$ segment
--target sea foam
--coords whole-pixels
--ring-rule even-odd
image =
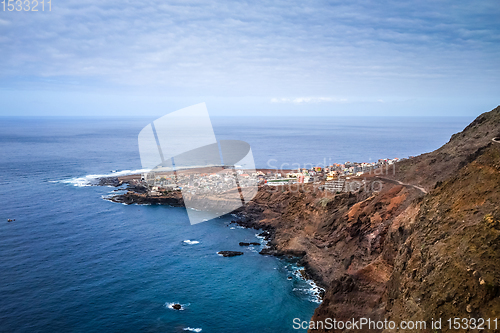
[[[321,295],[326,291],[317,285],[313,280],[309,279],[305,279],[299,271],[304,267],[293,264],[288,268],[292,270],[292,274],[298,279],[304,281],[310,287],[302,288],[293,288],[294,291],[296,291],[307,294],[310,296],[309,300],[315,303],[322,303],[322,299]]]
[[[74,177],[74,178],[55,181],[48,181],[51,182],[70,184],[77,187],[80,187],[96,185],[99,179],[101,178],[114,177],[130,175],[143,173],[150,171],[147,169],[139,169],[135,170],[126,170],[116,171],[109,174],[92,174],[81,177]]]
[[[175,302],[166,302],[165,305],[165,307],[170,309],[178,311],[182,311],[186,309],[190,304],[191,303],[186,304],[182,304]],[[174,309],[172,305],[179,304],[181,305],[181,308],[178,310]]]

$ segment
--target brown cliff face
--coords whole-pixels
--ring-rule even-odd
[[[400,250],[394,260],[394,269],[383,299],[387,302],[386,316],[396,321],[405,320],[429,320],[433,318],[497,318],[500,313],[500,144],[488,144],[479,156],[461,169],[457,174],[440,184],[423,199],[418,213],[413,220],[405,224],[402,233],[409,235],[400,239]]]
[[[272,254],[280,254],[303,255],[302,261],[308,275],[316,280],[326,291],[323,302],[316,311],[313,320],[330,317],[340,319],[364,316],[368,313],[374,314],[381,313],[381,298],[393,269],[392,264],[395,254],[384,257],[384,247],[392,228],[402,221],[394,221],[404,215],[412,202],[423,195],[421,191],[410,186],[404,186],[389,182],[383,182],[382,190],[378,192],[361,191],[357,193],[332,194],[328,192],[314,191],[313,185],[304,185],[300,191],[284,187],[263,187],[243,212],[247,216],[248,226],[273,230],[270,243],[273,248]],[[376,181],[375,177],[367,180]]]
[[[311,185],[306,185],[299,191],[288,188],[261,188],[252,202],[241,211],[247,216],[248,225],[274,230],[271,242],[277,254],[301,254],[308,273],[327,289],[322,303],[316,310],[311,321],[320,321],[329,318],[340,320],[365,317],[374,320],[426,320],[430,331],[430,318],[442,318],[443,322],[450,318],[494,318],[500,315],[500,144],[492,142],[492,138],[500,135],[500,106],[494,110],[480,116],[463,131],[454,135],[448,143],[434,152],[398,163],[395,175],[388,176],[403,184],[385,179],[380,193],[361,191],[357,193],[330,194],[313,191]],[[421,186],[428,190],[427,195],[411,184]],[[443,325],[442,331],[447,331],[447,325]]]

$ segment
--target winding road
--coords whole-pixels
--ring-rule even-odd
[[[377,178],[386,181],[409,187],[412,187],[420,191],[424,194],[425,194],[429,193],[422,187],[411,184],[407,184],[397,180],[387,178],[379,177],[375,177]]]
[[[375,177],[377,178],[386,181],[409,187],[412,187],[420,191],[424,194],[425,194],[429,193],[422,187],[415,185],[411,184],[407,184],[397,180],[381,177]],[[491,140],[495,143],[496,143],[500,144],[500,137],[495,137]]]

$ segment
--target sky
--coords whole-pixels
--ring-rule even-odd
[[[256,1],[82,0],[53,0],[48,9],[35,11],[0,11],[0,115],[61,116],[158,116],[205,101],[212,116],[474,116],[497,107],[500,103],[500,8],[498,0],[470,1],[367,1],[363,0],[341,1]]]

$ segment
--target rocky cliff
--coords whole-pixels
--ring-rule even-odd
[[[394,173],[364,175],[365,185],[355,192],[335,194],[320,190],[312,184],[298,186],[260,187],[256,197],[238,212],[242,217],[241,225],[269,230],[270,247],[265,254],[296,256],[306,268],[307,274],[326,290],[322,304],[317,308],[311,320],[317,322],[330,318],[343,321],[362,318],[377,320],[392,320],[396,322],[415,320],[428,322],[426,331],[449,331],[447,324],[439,330],[430,330],[430,320],[440,318],[444,323],[450,318],[499,318],[500,314],[500,144],[491,139],[500,136],[500,106],[492,111],[482,114],[461,132],[453,135],[447,144],[436,151],[397,163]],[[183,205],[179,192],[160,198],[147,198],[144,194],[130,192],[115,198],[117,202]],[[385,329],[371,329],[370,332],[381,332]],[[310,332],[325,332],[325,329],[314,330]]]
[[[453,135],[449,142],[436,151],[397,164],[396,174],[388,175],[385,180],[368,175],[367,182],[382,181],[382,190],[377,193],[362,189],[355,193],[331,194],[315,190],[311,184],[300,188],[262,187],[253,201],[241,211],[248,226],[261,227],[272,231],[270,253],[299,255],[309,274],[327,289],[323,302],[315,312],[312,321],[323,321],[327,318],[342,320],[365,318],[399,321],[426,320],[429,333],[431,319],[442,318],[443,323],[449,318],[500,318],[500,144],[491,140],[500,134],[500,107],[481,115],[460,133]],[[448,331],[448,326],[443,324],[441,331]],[[326,332],[321,329],[312,332]]]

